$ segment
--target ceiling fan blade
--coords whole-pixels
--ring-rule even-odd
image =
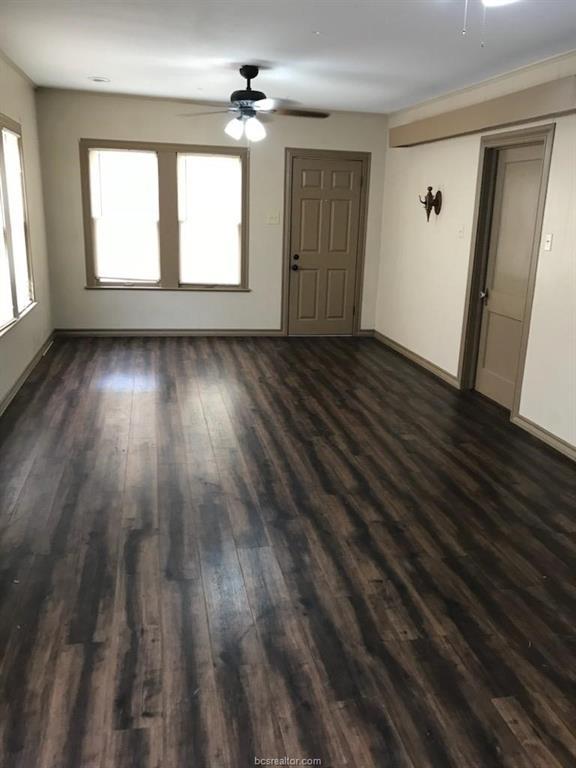
[[[278,105],[277,100],[270,98],[266,98],[254,102],[253,107],[257,112],[271,112],[276,110]]]
[[[276,110],[275,109],[275,114],[286,116],[299,117],[323,119],[328,118],[331,113],[312,110],[308,110],[289,108],[281,108]]]
[[[177,116],[181,117],[190,118],[216,114],[224,114],[233,111],[233,110],[226,109],[226,110],[207,111],[203,112],[187,113],[182,113]]]

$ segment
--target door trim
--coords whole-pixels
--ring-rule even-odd
[[[356,336],[360,335],[360,329],[362,305],[368,206],[368,198],[370,178],[371,153],[334,150],[324,150],[293,148],[285,148],[284,219],[283,228],[282,291],[281,325],[282,335],[289,335],[288,326],[289,300],[289,285],[288,272],[290,265],[291,247],[290,249],[292,202],[292,176],[293,160],[300,158],[333,158],[339,160],[359,161],[362,165],[361,176],[360,204],[358,234],[358,250],[356,266],[354,298],[354,315],[352,335]]]
[[[539,253],[540,249],[555,129],[555,123],[527,129],[496,134],[482,137],[480,149],[480,157],[473,230],[475,234],[473,241],[465,308],[465,320],[462,336],[458,375],[463,390],[473,389],[475,382],[482,315],[480,302],[472,299],[478,296],[485,278],[488,261],[498,156],[500,150],[522,145],[542,142],[544,146],[544,157],[536,221],[535,237],[530,260],[526,309],[520,346],[520,356],[510,417],[512,422],[518,418],[522,385],[524,374]]]

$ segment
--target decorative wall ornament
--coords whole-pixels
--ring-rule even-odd
[[[429,221],[432,210],[434,210],[437,216],[440,212],[442,207],[442,194],[439,189],[434,196],[432,192],[433,187],[429,185],[428,192],[423,200],[419,195],[420,202],[424,205],[427,217],[427,221]]]

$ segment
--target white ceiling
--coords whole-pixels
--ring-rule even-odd
[[[576,0],[526,0],[487,11],[486,45],[482,49],[482,0],[470,0],[469,31],[464,38],[461,33],[466,0],[0,0],[0,48],[39,85],[221,101],[243,83],[234,69],[241,63],[262,62],[266,67],[256,84],[270,96],[289,99],[308,107],[379,112],[391,111],[576,47]],[[97,86],[87,78],[94,75],[110,77],[111,83]]]

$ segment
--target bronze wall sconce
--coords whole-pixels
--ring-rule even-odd
[[[433,187],[429,185],[427,194],[423,200],[419,195],[419,200],[425,207],[427,217],[427,221],[429,221],[432,210],[434,210],[437,216],[440,212],[442,207],[442,194],[439,189],[434,196],[432,192]]]

